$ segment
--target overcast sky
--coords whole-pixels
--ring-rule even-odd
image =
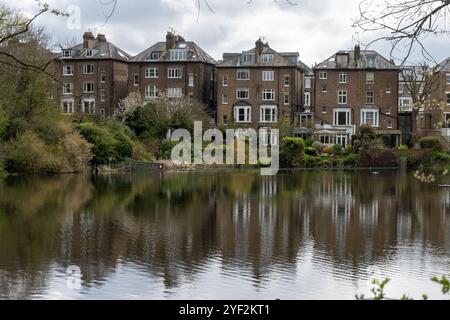
[[[360,33],[352,27],[352,20],[357,16],[359,0],[290,0],[297,4],[293,6],[282,0],[208,0],[215,13],[210,12],[203,3],[199,18],[196,4],[198,0],[118,0],[117,8],[109,21],[105,25],[105,16],[113,7],[104,4],[110,0],[46,0],[53,7],[66,11],[69,6],[78,6],[81,11],[81,19],[80,28],[67,28],[67,18],[46,16],[37,20],[54,36],[53,43],[66,43],[75,39],[80,43],[83,32],[89,30],[106,34],[109,40],[133,56],[158,41],[164,41],[167,30],[171,28],[188,40],[194,41],[217,60],[221,59],[222,52],[240,52],[252,48],[259,37],[264,37],[271,47],[277,51],[299,52],[302,61],[309,65],[320,62],[342,49],[350,49],[356,44],[355,39],[359,38],[362,43],[368,43],[376,35]],[[447,35],[428,39],[428,47],[437,60],[441,61],[450,56],[450,39]],[[7,2],[30,13],[36,10],[35,0],[15,0]],[[389,43],[379,43],[372,48],[389,58]]]

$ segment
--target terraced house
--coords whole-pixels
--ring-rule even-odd
[[[354,50],[340,51],[314,68],[315,76],[315,138],[319,141],[326,144],[340,144],[345,146],[351,143],[352,136],[356,133],[361,125],[371,125],[388,146],[399,146],[402,132],[398,129],[398,79],[399,69],[391,62],[374,51],[365,51],[356,46]]]
[[[128,85],[130,93],[137,93],[146,101],[158,98],[162,93],[171,98],[180,98],[185,97],[190,99],[194,99],[206,105],[210,109],[213,116],[215,116],[215,98],[214,94],[215,82],[215,67],[216,61],[194,42],[183,39],[185,38],[168,31],[165,42],[158,42],[131,59],[129,62],[129,77]]]
[[[113,115],[115,107],[121,99],[124,99],[128,94],[128,61],[132,58],[129,54],[107,41],[105,35],[99,34],[95,37],[91,32],[86,32],[83,36],[83,43],[77,45],[73,47],[63,49],[59,60],[58,69],[59,79],[62,85],[58,85],[58,90],[57,99],[63,113],[70,114],[79,113],[107,117]]]
[[[225,53],[222,61],[217,64],[217,73],[218,81],[217,85],[218,127],[226,127],[231,125],[258,128],[270,128],[281,122],[291,125],[295,123],[295,118],[299,113],[303,104],[304,65],[299,60],[299,54],[294,52],[290,53],[280,53],[274,50],[266,43],[259,39],[253,49],[239,53]]]

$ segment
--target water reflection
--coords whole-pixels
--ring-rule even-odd
[[[139,297],[152,298],[170,297],[197,298],[210,294],[215,298],[352,298],[378,270],[386,270],[392,278],[412,277],[417,291],[429,292],[428,277],[449,272],[449,235],[450,191],[417,183],[413,178],[390,172],[375,177],[369,173],[299,172],[283,173],[276,177],[261,177],[255,172],[229,173],[168,173],[164,174],[101,176],[94,179],[86,176],[66,176],[54,178],[9,178],[0,185],[0,298],[14,299],[51,297],[56,288],[62,297],[113,298]],[[65,270],[70,265],[80,266],[83,277],[83,289],[78,297],[64,288]]]

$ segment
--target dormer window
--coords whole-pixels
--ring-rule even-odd
[[[161,52],[152,52],[150,58],[152,60],[158,60],[160,58],[161,54]]]
[[[254,61],[254,55],[255,57],[254,53],[250,52],[243,52],[241,56],[241,62],[244,63],[253,63]]]
[[[337,54],[336,56],[336,60],[337,66],[344,68],[347,68],[348,66],[349,60],[349,56],[346,54]]]
[[[372,55],[368,55],[367,57],[366,55],[366,67],[369,68],[375,68],[376,66],[376,56]]]
[[[187,50],[173,49],[175,50],[170,50],[170,60],[174,61],[187,60]]]
[[[264,63],[268,63],[273,62],[274,55],[272,54],[263,54],[261,58],[261,61]]]
[[[71,58],[72,56],[72,50],[63,50],[62,53],[62,57],[65,58]]]
[[[94,53],[95,52],[91,49],[87,49],[89,50],[86,50],[86,57],[93,57]]]

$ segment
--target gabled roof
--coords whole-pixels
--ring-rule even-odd
[[[341,50],[326,60],[316,65],[313,69],[351,69],[360,70],[369,69],[392,70],[398,70],[398,67],[393,63],[375,51],[373,50],[360,50],[360,56],[357,60],[355,50]],[[339,65],[337,59],[339,55],[348,57],[348,65]],[[374,67],[367,64],[369,57],[373,57],[375,61]]]
[[[218,63],[217,67],[262,67],[260,66],[269,67],[280,67],[291,66],[300,68],[308,72],[308,67],[304,63],[299,60],[299,53],[295,52],[278,52],[272,49],[268,44],[264,44],[262,51],[262,54],[273,54],[274,57],[272,62],[263,63],[254,59],[250,61],[245,61],[242,58],[243,54],[256,56],[256,47],[242,53],[224,53],[222,61]]]
[[[89,49],[85,49],[83,43],[77,45],[71,48],[66,49],[68,50],[72,50],[72,57],[69,59],[111,59],[123,61],[129,61],[132,56],[127,53],[113,44],[107,41],[101,41],[96,39],[93,46],[92,45]],[[93,55],[89,57],[86,56],[86,50],[92,50]]]
[[[450,57],[448,58],[436,66],[436,70],[440,71],[441,72],[450,72]]]
[[[129,61],[133,62],[156,62],[169,61],[169,50],[166,49],[166,42],[158,42],[149,48],[140,53],[134,57]],[[183,61],[194,62],[201,62],[211,64],[216,64],[216,61],[208,54],[194,42],[191,41],[179,42],[174,49],[183,49],[188,50],[187,60]],[[151,55],[153,52],[157,52],[161,54],[158,59],[151,59]]]

